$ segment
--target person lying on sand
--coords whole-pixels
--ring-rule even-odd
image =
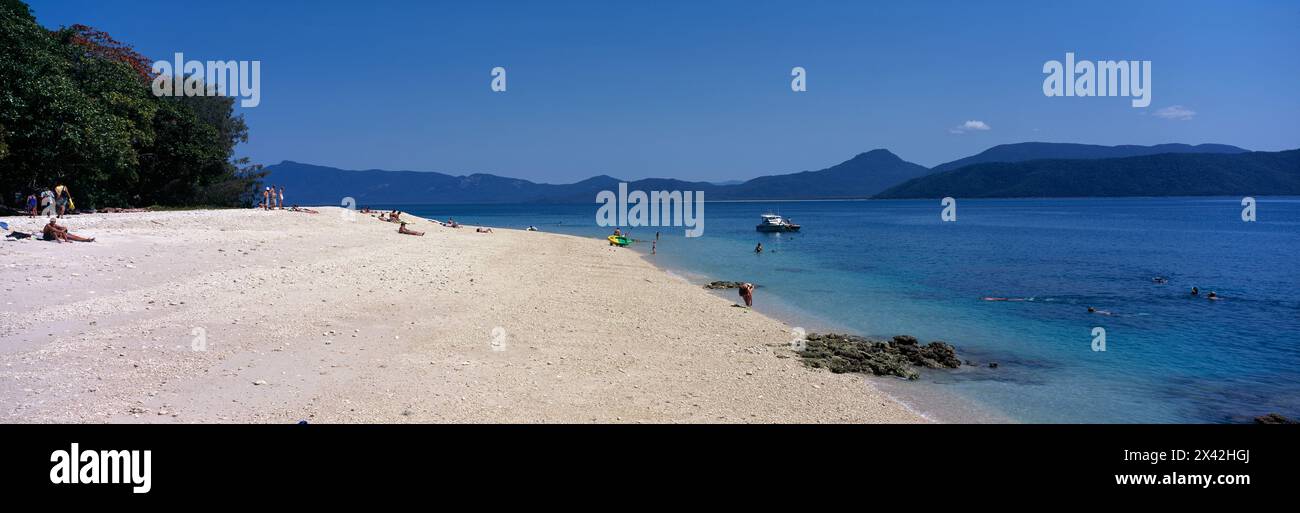
[[[459,228],[462,226],[461,225],[451,218],[449,218],[446,224],[447,227],[455,228]]]
[[[389,215],[388,221],[396,223],[403,223],[400,218],[401,212],[394,209]]]
[[[67,228],[56,224],[55,218],[51,218],[48,224],[44,226],[43,233],[44,240],[50,241],[63,242],[75,241],[82,242],[94,242],[95,238],[87,238],[70,233]]]
[[[312,214],[318,214],[319,212],[315,210],[307,208],[302,208],[294,204],[289,210],[293,212],[302,212]]]
[[[419,236],[423,236],[425,232],[410,230],[406,228],[407,222],[401,222],[397,233]]]
[[[479,233],[493,233],[493,231],[491,228],[487,228],[479,227],[480,228],[476,228],[476,232]]]

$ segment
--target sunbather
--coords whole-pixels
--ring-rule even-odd
[[[60,242],[60,243],[73,241],[84,242],[94,242],[95,238],[89,238],[76,235],[69,232],[67,228],[57,224],[55,218],[51,218],[48,224],[44,226],[43,233],[44,240]]]
[[[407,222],[401,222],[397,233],[419,236],[423,236],[425,232],[410,230],[406,228]]]

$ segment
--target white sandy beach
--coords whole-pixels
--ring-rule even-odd
[[[601,241],[561,235],[500,229],[482,235],[470,227],[452,229],[414,218],[410,228],[428,232],[424,238],[397,234],[395,225],[358,213],[351,222],[340,208],[322,208],[320,214],[251,210],[193,211],[69,216],[62,221],[74,233],[99,238],[95,243],[0,241],[0,284],[0,414],[3,422],[256,422],[638,422],[924,422],[928,421],[876,389],[867,378],[806,368],[789,349],[790,327],[653,267],[634,252],[607,246]],[[38,232],[43,220],[8,217],[13,229]]]

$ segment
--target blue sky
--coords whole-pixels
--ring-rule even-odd
[[[170,59],[175,51],[197,60],[262,60],[261,106],[242,110],[251,126],[250,142],[239,151],[264,165],[290,160],[354,169],[376,168],[491,173],[559,184],[601,174],[631,179],[654,176],[717,181],[822,168],[875,148],[887,148],[906,159],[928,167],[1010,142],[1043,141],[1105,144],[1226,143],[1263,151],[1300,148],[1300,3],[1294,2],[811,2],[646,2],[226,1],[214,2],[71,0],[30,2],[39,22],[50,28],[82,22],[108,32],[153,59]],[[1154,86],[1150,108],[1132,108],[1128,98],[1049,98],[1042,95],[1043,62],[1062,59],[1068,50],[1087,60],[1151,59]],[[798,65],[808,70],[808,92],[790,91],[790,69]],[[490,69],[507,68],[508,91],[492,93]],[[1155,114],[1174,105],[1196,113],[1189,119],[1166,119]],[[991,129],[952,133],[967,120],[984,121]]]

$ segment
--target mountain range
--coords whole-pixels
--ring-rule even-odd
[[[1215,154],[1169,153],[1122,158],[1096,159],[1052,159],[1015,162],[991,162],[970,165],[910,180],[876,195],[882,199],[959,197],[972,198],[1059,197],[1300,195],[1300,149],[1278,152],[1219,153]]]
[[[343,197],[353,197],[359,205],[418,203],[591,203],[600,190],[616,190],[622,180],[604,175],[569,184],[548,184],[478,173],[460,176],[434,172],[370,170],[355,171],[286,161],[267,168],[268,174],[263,182],[285,187],[298,202],[305,204],[338,204]],[[759,177],[739,183],[719,184],[662,178],[641,179],[628,182],[629,190],[677,190],[704,191],[708,200],[789,199],[834,199],[867,198],[901,182],[928,174],[930,169],[903,160],[887,150],[879,149],[857,155],[849,160],[822,170]]]
[[[1300,194],[1300,150],[1281,152],[1254,152],[1234,146],[1211,144],[1193,145],[1179,144],[1106,146],[1032,142],[996,146],[975,155],[929,168],[905,161],[886,149],[875,149],[821,170],[763,176],[741,182],[711,183],[662,178],[628,181],[629,190],[703,190],[708,200],[847,199],[877,198],[1119,196],[1208,195],[1265,195]],[[353,197],[359,206],[375,204],[446,203],[591,203],[599,191],[616,190],[621,180],[604,174],[571,184],[549,184],[488,174],[454,175],[423,171],[347,170],[287,161],[268,167],[264,183],[284,186],[295,203],[336,205],[345,197]]]
[[[938,165],[930,170],[935,173],[955,169],[978,163],[999,162],[1015,162],[1050,159],[1096,159],[1119,158],[1170,153],[1246,153],[1250,150],[1230,145],[1212,144],[1189,145],[1185,144],[1161,144],[1148,146],[1130,145],[1109,146],[1067,143],[1026,142],[1022,143],[998,145],[975,155]]]

